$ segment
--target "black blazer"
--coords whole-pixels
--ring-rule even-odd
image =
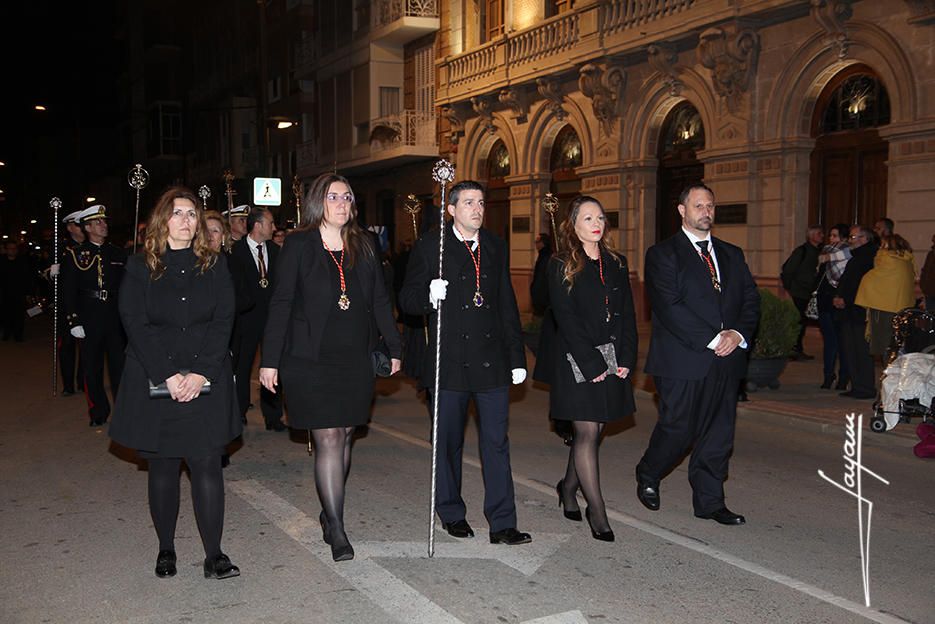
[[[679,230],[675,235],[648,248],[645,261],[645,283],[652,310],[652,333],[645,369],[646,374],[685,380],[697,380],[706,376],[716,356],[706,345],[722,330],[733,329],[740,333],[751,346],[759,319],[759,294],[741,249],[717,238],[711,237],[720,273],[722,290],[719,295],[712,287],[709,272],[696,248],[683,231]],[[739,379],[745,375],[748,350],[738,348],[727,357],[729,374]]]
[[[845,308],[837,312],[837,318],[842,321],[852,323],[864,323],[866,319],[866,308],[854,304],[862,277],[873,268],[875,256],[879,248],[876,244],[869,242],[851,250],[852,255],[846,264],[844,272],[839,281],[835,296],[843,298],[845,302]]]
[[[589,262],[577,276],[570,292],[564,280],[565,260],[560,256],[553,256],[548,265],[548,296],[556,324],[549,351],[539,356],[549,360],[551,388],[550,405],[553,419],[609,421],[636,411],[630,377],[625,380],[610,376],[598,385],[588,382],[607,370],[606,361],[595,347],[610,342],[614,344],[618,365],[635,370],[638,350],[638,337],[627,263],[624,257],[611,254],[605,250],[602,254],[605,284],[601,283],[599,270]],[[569,352],[587,381],[577,384],[567,357]],[[608,308],[612,318],[607,322]],[[605,293],[609,304],[604,306]],[[610,391],[616,395],[611,400]]]
[[[242,425],[233,390],[233,375],[228,344],[233,322],[234,294],[226,257],[220,253],[211,269],[202,273],[191,250],[164,255],[167,270],[158,280],[152,280],[142,254],[134,255],[128,262],[119,297],[119,310],[128,339],[125,365],[115,405],[113,421],[109,432],[112,439],[129,448],[157,450],[161,421],[166,415],[184,413],[186,418],[201,419],[215,446],[223,446],[242,432]],[[149,399],[149,379],[159,384],[184,369],[204,375],[212,384],[211,392],[188,403],[179,403],[170,399]]]
[[[267,255],[265,259],[269,284],[268,288],[261,288],[259,284],[259,272],[247,241],[254,242],[246,236],[232,244],[230,268],[236,287],[238,322],[262,326],[266,319],[267,308],[275,286],[278,263],[279,246],[267,240],[265,247]]]
[[[448,282],[446,299],[443,305],[442,336],[443,351],[440,387],[447,390],[468,391],[488,390],[509,385],[511,381],[511,369],[526,368],[525,350],[517,305],[509,273],[509,261],[506,242],[485,229],[480,230],[481,258],[481,290],[485,303],[478,309],[472,302],[476,287],[475,265],[464,243],[455,237],[451,224],[445,224],[444,277]],[[437,313],[429,302],[429,282],[437,277],[438,263],[439,230],[432,230],[419,239],[412,250],[404,284],[399,296],[399,306],[406,314],[429,315],[429,344],[425,351],[421,380],[425,388],[434,388]]]
[[[317,361],[328,314],[340,295],[339,285],[332,279],[328,263],[332,262],[323,246],[320,232],[316,229],[295,232],[287,236],[279,260],[276,284],[270,301],[261,354],[261,367],[279,369],[282,356],[285,352],[297,358]],[[393,317],[393,311],[385,286],[381,265],[374,253],[361,253],[355,261],[354,273],[365,296],[364,302],[351,302],[351,305],[366,305],[373,319],[368,330],[370,334],[369,342],[371,350],[376,348],[379,334],[383,337],[392,358],[401,358],[401,339]],[[364,244],[373,252],[368,238],[364,238]]]

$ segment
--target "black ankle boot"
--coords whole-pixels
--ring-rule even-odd
[[[820,388],[823,389],[831,389],[834,382],[837,376],[833,375],[825,375],[824,380]]]

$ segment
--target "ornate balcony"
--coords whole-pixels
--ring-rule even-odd
[[[440,25],[438,5],[438,0],[379,0],[373,3],[371,19],[371,40],[384,42],[395,45],[402,45],[439,29]]]

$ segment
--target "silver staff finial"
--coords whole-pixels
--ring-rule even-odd
[[[141,164],[137,163],[133,167],[128,174],[128,182],[130,186],[138,191],[146,187],[149,181],[149,173],[143,168]]]
[[[435,165],[433,169],[433,179],[437,182],[444,185],[453,181],[455,177],[455,167],[448,161],[444,159],[440,159]]]
[[[207,185],[203,185],[199,188],[198,193],[199,196],[202,200],[204,209],[207,210],[207,199],[211,197],[211,190]]]

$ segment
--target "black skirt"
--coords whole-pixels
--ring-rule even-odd
[[[365,425],[369,419],[375,382],[369,349],[371,316],[366,307],[364,296],[352,269],[344,269],[350,306],[348,310],[341,310],[335,301],[332,306],[325,326],[318,361],[283,354],[280,364],[279,374],[288,413],[289,426],[296,429],[317,429]],[[337,268],[332,266],[333,279],[338,280]]]

